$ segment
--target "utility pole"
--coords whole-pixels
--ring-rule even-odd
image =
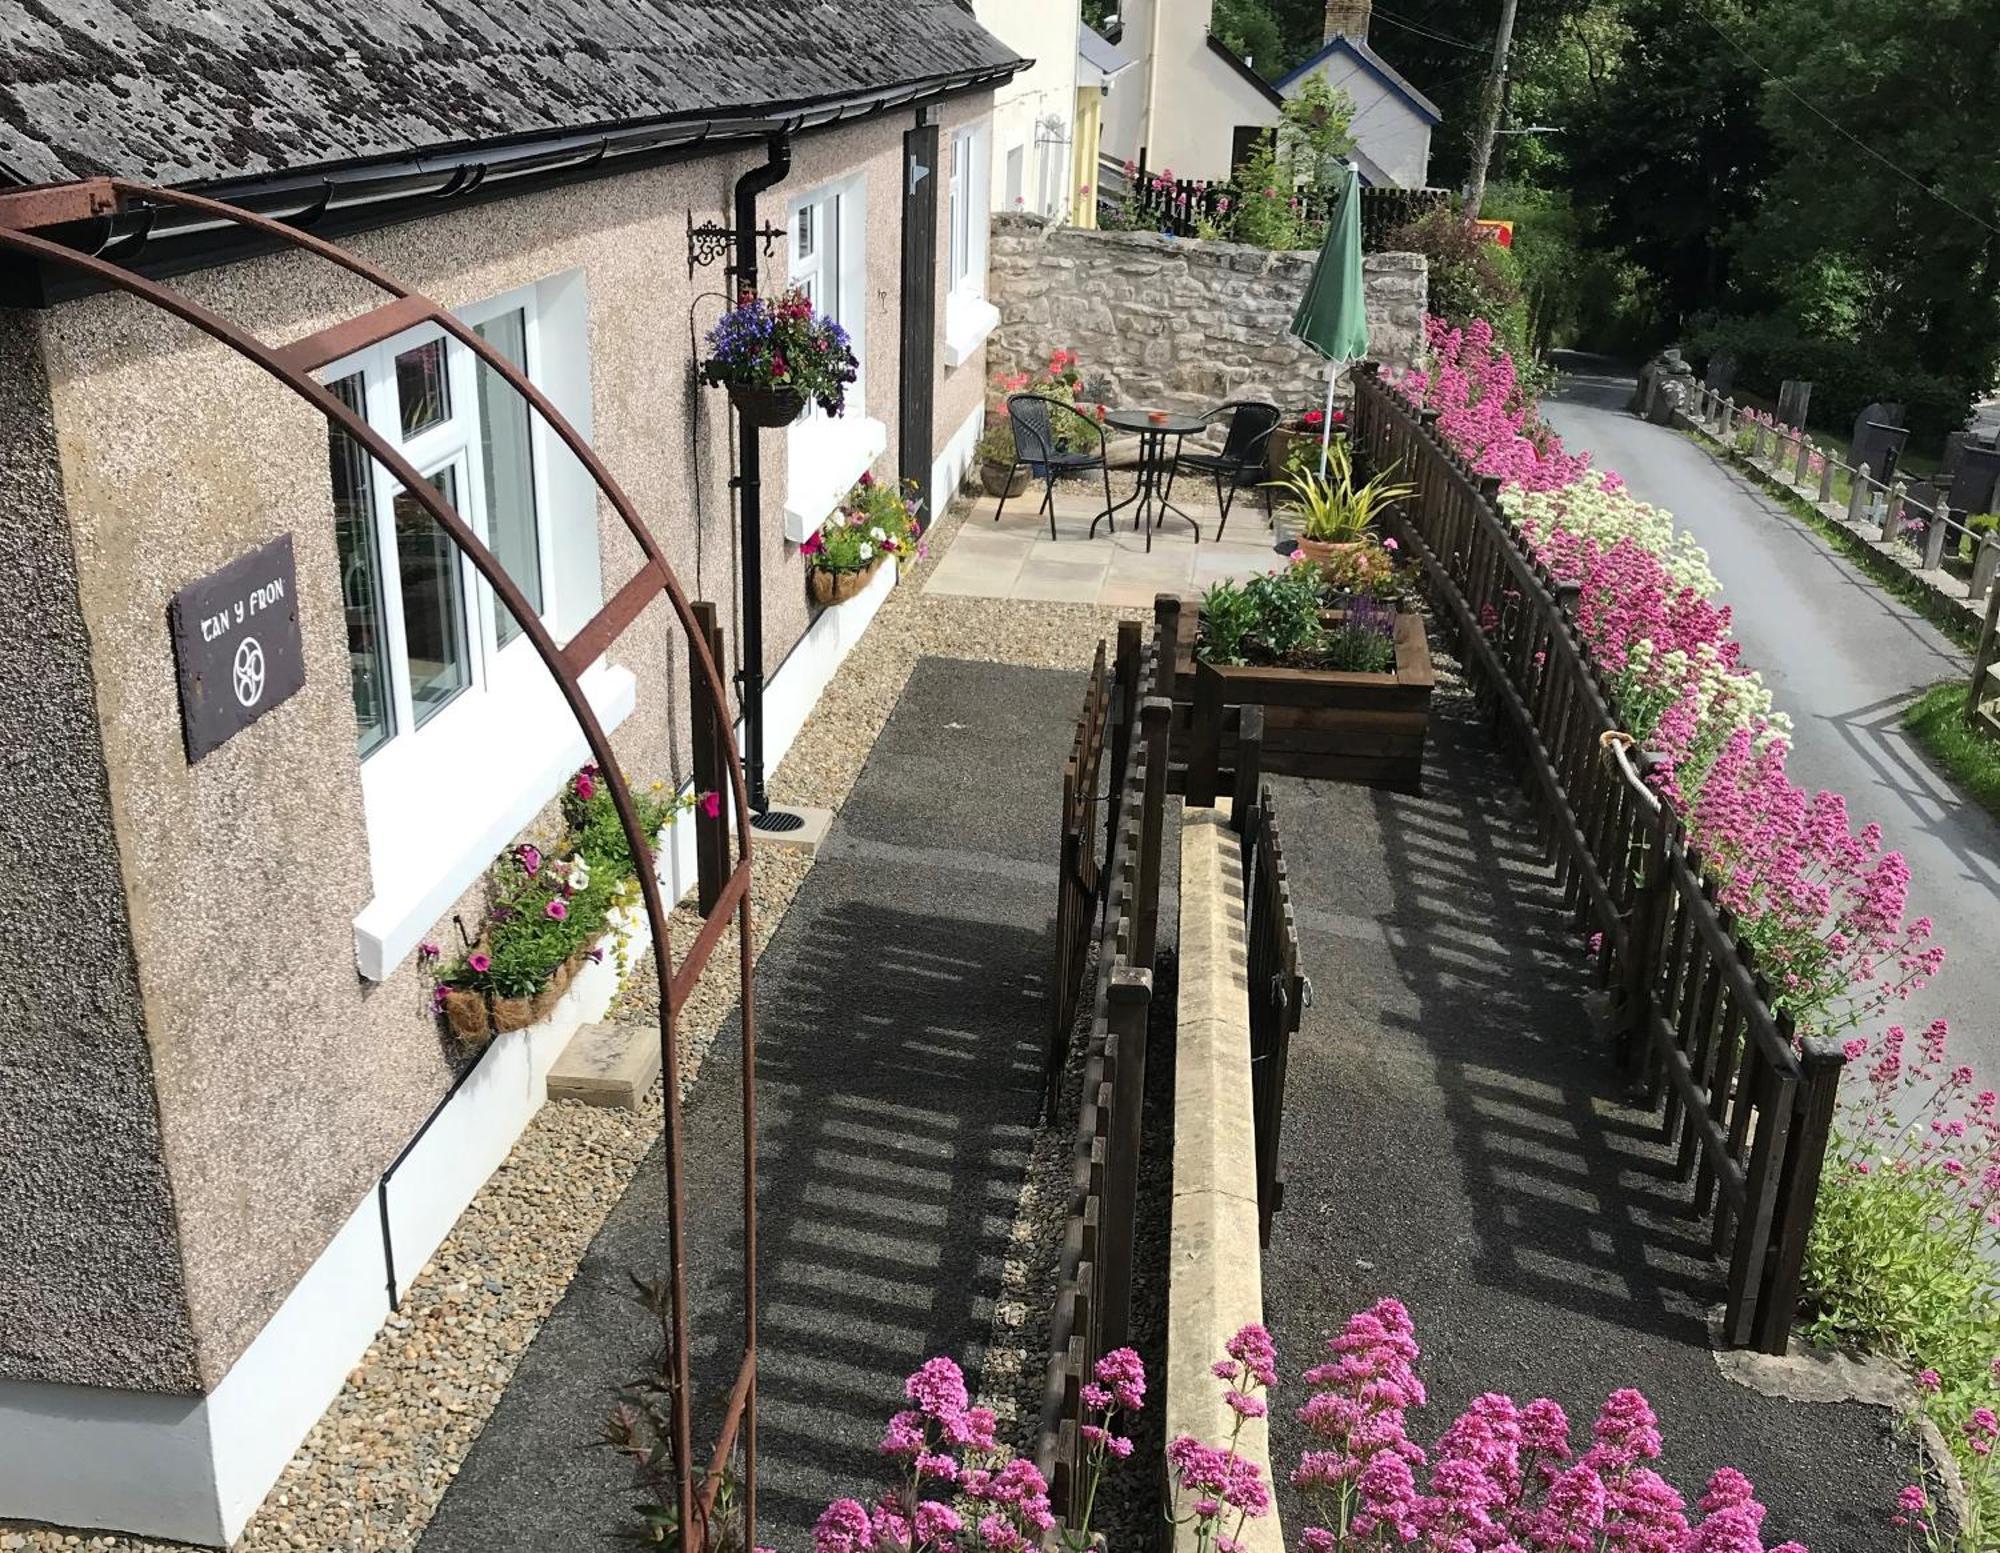
[[[1505,99],[1509,57],[1518,0],[1502,0],[1501,16],[1495,40],[1492,64],[1483,96],[1476,132],[1472,164],[1465,192],[1464,213],[1467,220],[1477,219],[1483,200],[1490,163]]]

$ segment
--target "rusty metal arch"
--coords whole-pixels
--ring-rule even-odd
[[[0,249],[75,271],[155,306],[218,340],[280,381],[354,439],[420,503],[512,612],[561,690],[604,777],[638,870],[658,978],[671,1293],[672,1451],[683,1553],[702,1553],[724,1468],[740,1443],[744,1547],[755,1547],[757,1385],[755,1028],[752,965],[750,806],[725,683],[696,616],[660,546],[600,457],[524,373],[451,312],[334,244],[279,221],[208,197],[107,177],[0,196]],[[489,547],[400,452],[310,374],[327,364],[425,322],[439,326],[512,386],[581,462],[643,552],[645,562],[565,646],[560,646]],[[718,714],[737,840],[737,860],[678,968],[671,961],[669,919],[654,863],[653,837],[645,835],[616,755],[579,685],[579,675],[661,594],[668,598]],[[744,1350],[709,1465],[695,1481],[690,1402],[682,1116],[675,1034],[678,1012],[733,915],[737,919],[742,1046]],[[27,229],[107,216],[135,201],[148,219],[162,206],[182,208],[312,254],[371,284],[392,300],[327,329],[280,346],[269,346],[216,312],[111,260],[36,235]]]

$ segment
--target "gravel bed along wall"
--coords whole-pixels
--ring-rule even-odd
[[[574,1276],[581,1257],[658,1135],[662,1107],[658,1088],[636,1114],[555,1101],[542,1110],[421,1273],[242,1534],[240,1553],[411,1549],[538,1330]],[[890,595],[770,781],[777,802],[838,808],[843,803],[917,660],[930,655],[1085,670],[1099,638],[1114,634],[1118,612],[1097,607],[925,595],[922,580],[963,522],[964,503],[955,503],[931,532],[930,552]],[[736,998],[736,966],[726,938],[688,1002],[680,1035],[684,1094]],[[798,852],[766,847],[757,853],[752,898],[758,951],[776,931],[810,863]],[[25,1526],[0,1532],[0,1550],[88,1547],[166,1553],[173,1543]],[[650,1022],[655,994],[648,955],[636,955],[613,1019]],[[686,943],[698,918],[685,908],[676,913],[674,942]],[[579,1419],[579,1435],[588,1436],[596,1420]]]

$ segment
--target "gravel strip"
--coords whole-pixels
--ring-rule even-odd
[[[636,1114],[555,1101],[540,1112],[429,1262],[250,1522],[236,1546],[244,1553],[412,1548],[508,1383],[520,1358],[576,1273],[579,1261],[659,1133],[661,1105],[658,1087]],[[964,504],[956,502],[932,530],[930,552],[890,595],[770,781],[778,802],[838,808],[843,803],[919,658],[942,656],[1043,667],[1086,668],[1099,638],[1114,633],[1118,610],[923,594],[922,580],[963,524]],[[736,967],[726,938],[689,999],[680,1033],[683,1094],[735,1002]],[[775,932],[811,864],[802,853],[769,847],[758,852],[751,891],[758,953]],[[22,1526],[0,1533],[0,1549],[114,1548],[163,1553],[179,1544]],[[637,956],[610,1018],[650,1024],[657,1001],[649,953]],[[674,943],[686,944],[700,918],[685,907],[674,912]]]

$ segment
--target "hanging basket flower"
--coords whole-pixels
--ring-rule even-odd
[[[804,292],[794,287],[775,299],[744,293],[707,334],[708,354],[700,369],[708,383],[725,387],[747,426],[780,427],[795,421],[808,403],[817,403],[829,416],[843,413],[847,388],[858,376],[858,363],[845,330],[833,318],[817,314]]]

